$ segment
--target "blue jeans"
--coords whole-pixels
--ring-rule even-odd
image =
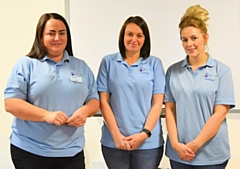
[[[106,164],[109,169],[157,169],[160,162],[162,158],[163,152],[163,146],[158,148],[153,149],[141,150],[136,150],[130,151],[122,150],[114,148],[110,148],[102,145],[102,151]]]
[[[171,160],[170,159],[171,168],[174,169],[225,169],[226,165],[227,167],[228,160],[225,162],[221,164],[212,165],[198,166],[188,165],[181,163]]]

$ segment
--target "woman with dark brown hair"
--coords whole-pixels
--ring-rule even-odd
[[[129,17],[122,26],[119,37],[119,48],[120,52],[105,56],[102,60],[99,70],[97,82],[100,99],[101,110],[105,121],[102,130],[102,136],[101,140],[102,148],[102,152],[106,163],[109,169],[157,169],[162,157],[163,151],[163,142],[160,114],[162,110],[165,82],[165,76],[161,60],[158,58],[150,55],[150,37],[148,28],[146,22],[139,16]]]

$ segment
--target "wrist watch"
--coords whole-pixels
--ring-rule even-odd
[[[145,128],[140,132],[145,132],[148,136],[149,138],[151,136],[151,132],[147,129]]]

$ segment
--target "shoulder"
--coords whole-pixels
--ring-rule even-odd
[[[88,64],[82,59],[71,56],[69,56],[69,64],[73,66],[84,67],[85,67],[89,68]]]
[[[18,60],[17,61],[15,65],[15,67],[28,67],[32,65],[34,65],[39,62],[41,61],[35,58],[31,58],[27,56],[23,56],[25,57],[22,57]]]
[[[213,59],[215,63],[216,67],[219,71],[227,71],[231,69],[229,66],[222,62],[216,59]]]
[[[155,56],[151,55],[145,60],[148,60],[152,62],[162,62],[160,58],[159,58]]]
[[[161,59],[155,56],[151,55],[149,57],[144,60],[141,61],[141,62],[151,66],[153,69],[163,69],[163,65]]]
[[[176,62],[169,66],[167,70],[170,71],[170,70],[181,69],[179,68],[184,67],[184,60],[183,60]]]
[[[148,58],[144,59],[141,60],[142,63],[144,63],[154,66],[162,66],[162,62],[160,58],[156,57],[157,56],[150,55]]]
[[[29,56],[26,56],[22,57],[16,62],[19,63],[17,62],[22,63],[29,63],[39,61],[39,60],[35,58],[30,58]]]
[[[122,61],[122,57],[120,53],[113,53],[111,54],[106,55],[102,58],[101,62],[101,66],[105,65],[106,67],[107,65],[110,66],[112,65],[112,67],[114,63],[118,61]]]
[[[109,61],[116,60],[122,58],[120,53],[118,52],[116,53],[108,54],[103,57],[102,60]]]
[[[81,63],[85,64],[87,63],[83,60],[79,58],[77,58],[73,56],[69,56],[69,60],[73,62]]]
[[[217,76],[220,77],[227,76],[231,74],[231,68],[229,66],[222,62],[218,60],[211,57],[211,60],[213,64],[212,67],[212,69],[215,69],[216,71]]]

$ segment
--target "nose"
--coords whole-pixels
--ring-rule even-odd
[[[135,34],[132,38],[132,42],[133,41],[137,40],[137,36]]]
[[[187,42],[187,46],[191,46],[193,44],[192,40],[188,40]]]
[[[58,40],[59,38],[59,34],[56,34],[54,38],[54,40]]]

